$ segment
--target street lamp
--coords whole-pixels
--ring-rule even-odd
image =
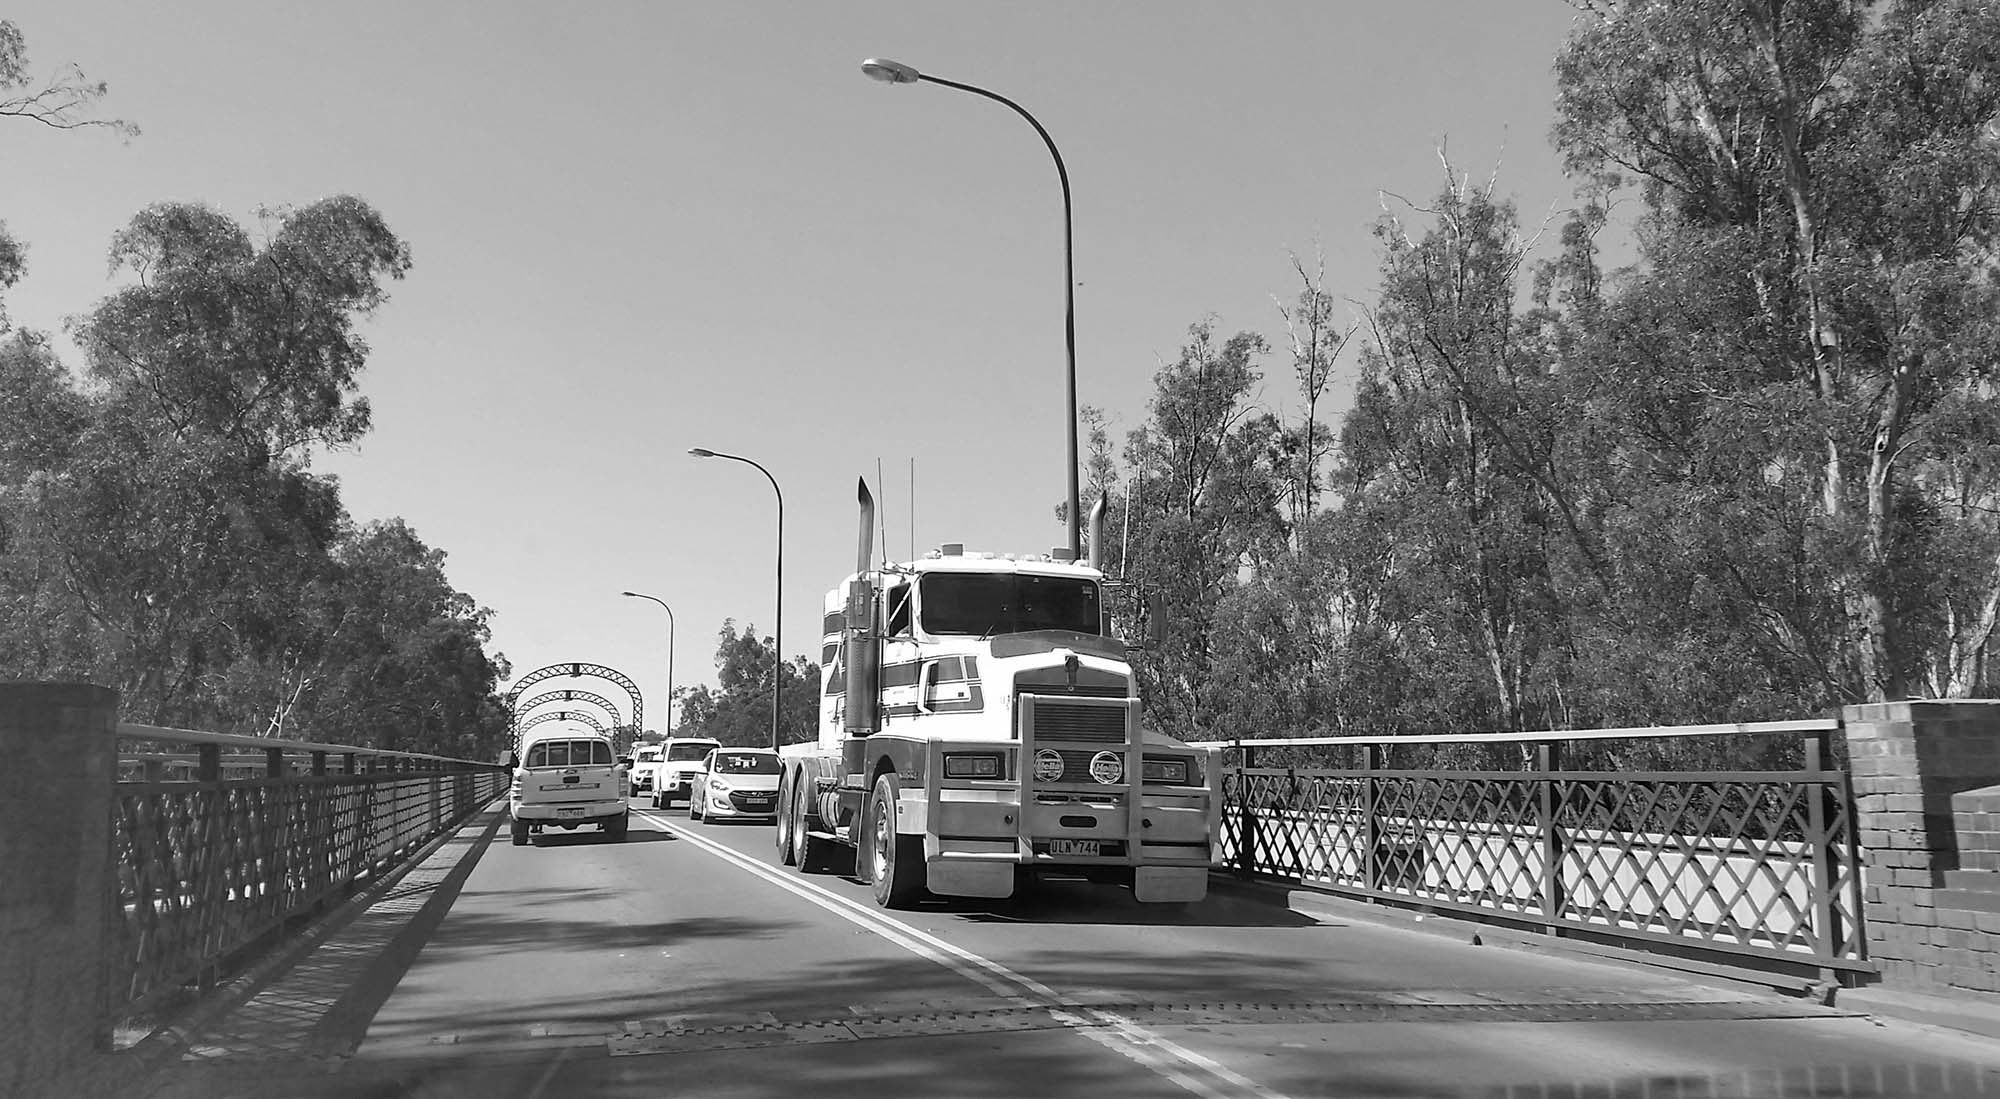
[[[669,654],[667,676],[666,738],[671,739],[673,730],[674,672],[674,645],[675,619],[671,607],[656,596],[624,590],[621,595],[649,600],[661,606],[669,615]]]
[[[1064,246],[1066,311],[1065,330],[1067,361],[1067,530],[1069,551],[1073,560],[1081,560],[1077,395],[1072,211],[1070,187],[1065,165],[1055,144],[1043,125],[1017,103],[989,90],[923,73],[911,66],[883,58],[869,58],[862,63],[862,72],[872,79],[891,84],[933,83],[966,92],[995,101],[1013,110],[1029,122],[1044,141],[1055,163],[1061,185],[1064,214]]]
[[[700,458],[721,458],[749,465],[757,469],[770,483],[776,497],[777,507],[776,544],[776,579],[775,620],[773,626],[774,665],[773,670],[771,745],[773,751],[780,747],[780,689],[783,667],[782,644],[782,590],[783,497],[777,481],[760,463],[746,457],[695,447],[687,451],[690,455]]]

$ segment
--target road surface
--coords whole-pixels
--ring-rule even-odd
[[[1219,893],[1187,909],[1152,909],[1111,888],[1053,881],[1025,901],[932,903],[910,913],[877,910],[866,885],[775,865],[769,825],[700,823],[635,802],[629,839],[615,845],[584,829],[513,848],[490,809],[415,876],[191,1042],[187,1058],[153,1079],[153,1099],[272,1096],[502,1099],[575,1096],[830,1097],[1354,1097],[1893,1096],[2000,1095],[2000,1044],[1692,983],[1663,971],[1502,948],[1333,913],[1299,913],[1251,896]]]

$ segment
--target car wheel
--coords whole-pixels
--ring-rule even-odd
[[[511,823],[511,842],[513,846],[522,846],[528,844],[530,835],[529,826],[525,820],[514,818]]]
[[[878,779],[868,806],[869,824],[865,850],[869,859],[874,895],[879,906],[894,909],[908,908],[925,893],[925,874],[921,838],[899,835],[894,825],[900,788],[898,776],[891,771]]]
[[[629,829],[629,811],[609,820],[604,827],[607,838],[612,842],[621,842],[625,840]]]
[[[689,820],[701,820],[705,819],[702,809],[701,800],[691,793],[689,803]]]

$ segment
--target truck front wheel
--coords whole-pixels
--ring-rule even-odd
[[[879,906],[894,909],[908,908],[925,893],[925,873],[921,838],[901,835],[896,831],[896,817],[900,788],[898,776],[891,771],[877,779],[869,806],[869,824],[866,845],[874,894]]]

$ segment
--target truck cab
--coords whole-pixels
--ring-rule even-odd
[[[1141,902],[1191,902],[1205,897],[1221,800],[1219,770],[1208,752],[1144,730],[1126,645],[1112,634],[1103,609],[1104,574],[1095,566],[1048,555],[970,554],[950,543],[917,561],[866,568],[870,503],[864,485],[861,567],[828,595],[818,743],[784,747],[777,843],[781,860],[813,870],[828,867],[840,846],[856,849],[856,875],[874,883],[878,904],[901,908],[924,893],[1001,898],[1040,876],[1074,876],[1127,885]],[[1093,545],[1100,544],[1101,503],[1093,513]]]

